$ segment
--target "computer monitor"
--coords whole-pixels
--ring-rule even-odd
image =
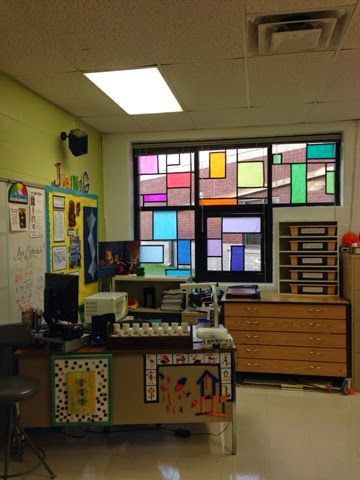
[[[44,318],[49,326],[59,321],[69,322],[74,323],[78,323],[78,287],[79,279],[78,275],[49,273],[45,273],[44,304]]]

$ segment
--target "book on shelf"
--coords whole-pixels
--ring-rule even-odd
[[[161,304],[160,309],[161,310],[173,311],[175,312],[179,311],[179,312],[183,310],[182,305],[172,304]]]

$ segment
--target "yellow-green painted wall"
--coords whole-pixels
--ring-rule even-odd
[[[102,149],[100,132],[42,98],[8,77],[0,74],[0,177],[8,178],[36,184],[49,185],[56,179],[56,172],[55,163],[61,162],[63,171],[69,175],[81,176],[83,172],[87,170],[90,180],[90,192],[99,196],[100,238],[103,234],[102,195]],[[64,143],[60,138],[60,131],[68,132],[75,128],[79,128],[88,132],[88,154],[77,157],[73,156],[69,150],[67,139]]]

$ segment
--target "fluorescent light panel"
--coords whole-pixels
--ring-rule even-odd
[[[117,71],[85,73],[85,76],[90,80],[116,103],[130,115],[171,112],[177,112],[182,111],[182,109],[166,83],[159,70],[155,67]]]

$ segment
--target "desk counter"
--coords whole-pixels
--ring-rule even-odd
[[[194,343],[193,348],[145,350],[135,351],[86,346],[68,354],[63,354],[33,347],[18,350],[15,355],[19,361],[19,374],[38,378],[40,382],[40,390],[38,394],[21,404],[21,419],[24,427],[40,427],[59,426],[59,421],[56,416],[56,410],[54,390],[58,385],[58,373],[54,372],[54,359],[72,361],[76,366],[69,367],[70,363],[61,371],[64,378],[63,388],[69,388],[69,378],[79,372],[79,361],[89,357],[94,362],[103,355],[111,358],[111,384],[109,390],[110,409],[109,424],[118,425],[141,424],[174,423],[233,422],[232,451],[235,452],[235,359],[235,349],[208,350]],[[70,409],[70,401],[67,392],[62,410]],[[96,394],[96,402],[100,401]]]

